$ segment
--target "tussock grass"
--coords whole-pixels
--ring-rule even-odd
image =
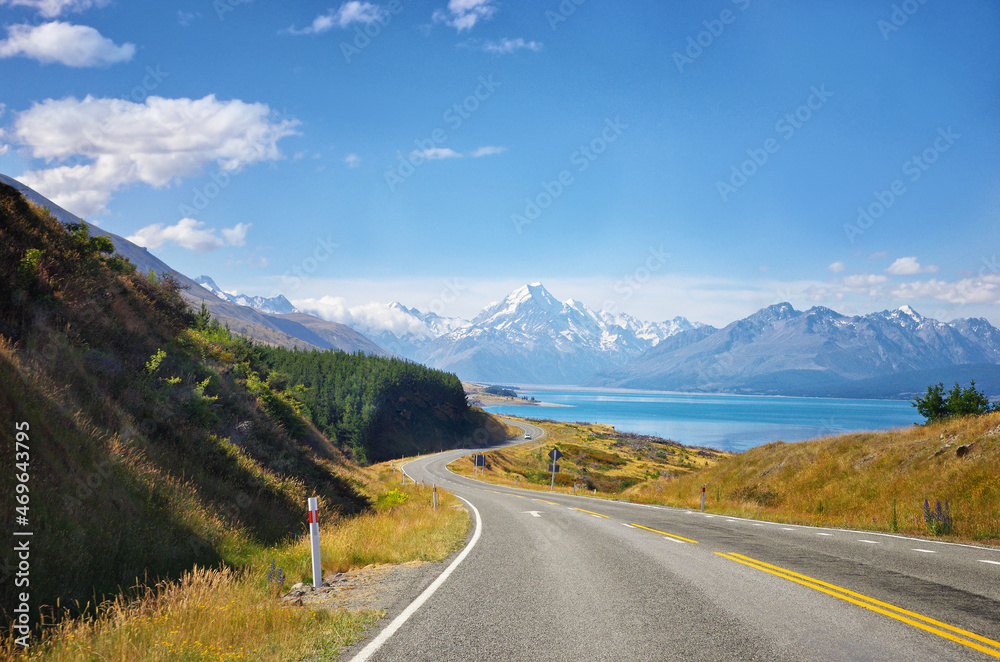
[[[247,572],[196,568],[175,582],[162,582],[155,587],[147,587],[143,598],[136,601],[119,598],[102,606],[99,616],[86,620],[64,620],[49,633],[45,642],[18,659],[27,660],[91,661],[102,660],[125,662],[136,660],[241,660],[270,661],[304,659],[330,659],[342,648],[358,638],[361,631],[375,621],[376,613],[284,608],[262,583],[253,581]]]
[[[107,660],[117,662],[140,660],[329,660],[375,622],[379,614],[371,611],[339,611],[283,606],[278,598],[293,582],[311,583],[310,543],[307,534],[285,544],[242,551],[251,556],[244,567],[196,568],[175,581],[162,581],[154,587],[140,585],[76,619],[65,614],[27,654],[18,655],[12,638],[3,642],[0,659],[39,660]],[[324,575],[373,564],[443,560],[463,545],[469,526],[469,516],[455,496],[439,489],[437,510],[432,509],[431,488],[413,484],[401,485],[401,476],[384,465],[358,470],[366,491],[382,506],[358,516],[325,515],[320,503],[321,545]],[[283,588],[267,580],[271,561],[283,571],[287,581]]]
[[[623,496],[629,500],[691,508],[699,507],[701,485],[707,482],[706,507],[710,512],[795,523],[923,535],[931,534],[923,515],[924,500],[948,502],[954,519],[953,539],[1000,544],[1000,413],[883,432],[849,434],[803,442],[767,444],[733,456],[712,467],[672,479],[660,479],[625,491]]]
[[[579,491],[586,491],[599,496],[614,496],[635,485],[644,484],[661,476],[679,476],[700,468],[712,466],[730,454],[725,452],[684,446],[675,442],[644,436],[618,433],[609,425],[544,421],[546,435],[540,439],[499,450],[487,452],[485,471],[478,475],[490,483],[548,491],[551,481],[549,452],[557,446],[563,455],[558,462],[560,469],[555,478],[555,492],[572,493],[574,483]],[[452,462],[448,468],[460,474],[470,476],[474,473],[473,458],[469,456]]]

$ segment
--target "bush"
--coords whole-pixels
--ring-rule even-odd
[[[996,406],[991,406],[986,395],[975,388],[975,381],[971,380],[969,387],[963,388],[956,382],[954,386],[948,393],[946,398],[943,383],[939,383],[935,386],[928,386],[927,391],[924,397],[915,399],[912,404],[929,423],[955,416],[979,415],[998,410]]]

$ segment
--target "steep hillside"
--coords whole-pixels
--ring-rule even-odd
[[[247,305],[221,299],[195,281],[175,270],[143,248],[117,235],[85,222],[18,181],[0,174],[0,184],[12,187],[33,203],[49,209],[55,219],[67,224],[86,224],[91,235],[109,237],[117,254],[127,259],[141,272],[168,275],[181,286],[183,297],[195,311],[204,303],[215,318],[235,332],[270,345],[311,349],[338,349],[349,352],[361,351],[370,354],[387,355],[386,351],[348,326],[305,315],[289,316],[264,312]],[[244,304],[254,304],[253,298],[246,298]],[[276,298],[273,302],[266,300],[262,302],[280,303]]]
[[[25,462],[30,504],[17,529],[31,531],[31,604],[34,611],[57,601],[69,608],[142,581],[174,576],[196,564],[239,563],[255,551],[301,533],[306,498],[317,495],[329,516],[362,512],[372,505],[358,489],[357,467],[313,425],[299,416],[288,380],[271,374],[258,345],[232,334],[207,314],[193,315],[172,278],[144,275],[115,253],[108,239],[90,235],[86,225],[66,226],[42,210],[29,205],[14,189],[0,185],[0,420],[12,438],[17,424],[28,450],[7,443],[0,451],[3,467]],[[14,471],[7,471],[0,482],[0,508],[7,522],[15,511]],[[4,580],[0,605],[15,606],[13,582]],[[8,545],[0,571],[7,579],[15,563]],[[389,421],[401,430],[406,424],[389,413]],[[340,385],[349,395],[355,384]],[[355,440],[364,449],[368,437]]]

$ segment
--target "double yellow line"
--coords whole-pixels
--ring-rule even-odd
[[[1000,658],[1000,642],[995,641],[922,615],[823,581],[735,553],[714,552],[722,557],[777,576],[827,594],[906,623],[910,625],[974,649],[996,658]]]

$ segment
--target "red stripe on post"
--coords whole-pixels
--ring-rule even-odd
[[[317,523],[318,521],[318,511],[314,511],[310,510],[309,513],[309,523]]]

